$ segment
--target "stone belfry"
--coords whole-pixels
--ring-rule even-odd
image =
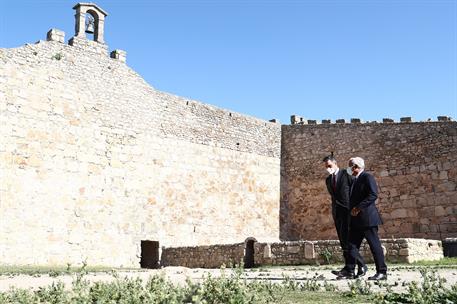
[[[75,36],[68,41],[70,45],[101,54],[107,55],[108,51],[108,47],[105,43],[104,36],[104,24],[105,18],[108,14],[94,3],[78,3],[72,8],[76,10],[75,19]],[[93,33],[93,41],[86,38],[86,33]]]
[[[72,8],[76,10],[75,17],[75,36],[69,40],[69,45],[84,49],[86,51],[94,52],[100,54],[107,55],[108,51],[108,47],[105,43],[104,34],[104,23],[107,12],[102,9],[94,3],[78,3]],[[117,49],[110,52],[110,57],[118,60],[122,62],[126,62],[126,52],[122,50]],[[56,40],[63,42],[64,33],[54,29],[48,33],[48,40]],[[86,38],[86,33],[93,34],[93,41]]]
[[[75,37],[85,38],[87,36],[85,34],[89,26],[93,32],[94,36],[94,41],[101,43],[104,43],[104,22],[105,18],[108,14],[102,9],[93,3],[78,3],[72,8],[76,10],[75,19]]]

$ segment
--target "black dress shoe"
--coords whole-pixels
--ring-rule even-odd
[[[377,281],[382,280],[387,280],[387,274],[381,273],[376,273],[375,275],[368,278],[368,280],[373,280]]]
[[[341,270],[332,270],[331,273],[337,276],[340,276],[342,272],[344,269],[344,268]]]
[[[344,268],[341,272],[340,270],[340,274],[337,278],[338,280],[345,279],[354,279],[355,277],[355,275],[353,271],[349,271],[345,269]]]
[[[365,264],[363,267],[358,269],[356,276],[356,278],[357,278],[365,276],[368,270],[368,268]]]

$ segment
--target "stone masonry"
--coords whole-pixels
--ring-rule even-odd
[[[270,265],[317,265],[331,263],[343,263],[341,248],[337,240],[320,240],[318,241],[290,241],[269,243],[255,242],[254,247],[253,260],[255,266]],[[197,268],[217,268],[223,265],[230,267],[238,265],[243,265],[245,256],[247,251],[245,242],[235,244],[169,248],[164,248],[162,252],[162,266],[183,266]],[[412,263],[421,260],[438,260],[444,257],[441,242],[436,240],[414,239],[402,238],[404,239],[381,239],[386,259],[389,263]],[[361,248],[361,252],[367,262],[374,262],[368,244],[364,242]]]
[[[110,52],[103,36],[106,12],[92,3],[79,3],[75,6],[76,32],[66,45],[64,32],[54,28],[47,33],[46,40],[16,48],[0,50],[0,261],[3,265],[52,265],[79,264],[85,260],[88,264],[122,267],[140,267],[142,244],[159,244],[164,265],[176,263],[185,253],[194,252],[196,263],[212,260],[217,266],[227,261],[224,251],[236,259],[244,256],[244,243],[247,239],[256,240],[255,255],[267,253],[263,258],[276,257],[274,261],[282,263],[280,250],[309,254],[337,247],[335,241],[313,241],[336,238],[329,210],[329,198],[324,185],[325,174],[320,160],[333,150],[343,166],[350,156],[362,156],[377,178],[380,190],[379,207],[386,222],[381,231],[384,238],[419,237],[438,239],[457,234],[457,171],[455,167],[457,150],[457,124],[443,115],[438,122],[414,123],[407,117],[400,123],[363,123],[357,118],[352,123],[309,120],[293,116],[294,125],[280,125],[276,120],[266,121],[155,90],[127,65],[127,52],[117,49]],[[87,39],[83,26],[88,13],[95,19],[94,40]],[[310,241],[302,244],[278,243],[279,239],[290,241]],[[182,252],[173,247],[186,248]]]
[[[0,258],[1,264],[77,264],[85,260],[92,265],[139,267],[141,240],[158,241],[161,246],[178,245],[202,245],[241,242],[250,237],[268,241],[279,240],[279,223],[280,125],[239,114],[155,90],[121,60],[108,57],[106,45],[76,37],[71,45],[62,44],[62,31],[55,30],[48,35],[49,40],[16,48],[0,50],[0,237],[1,243]]]
[[[377,179],[379,191],[378,207],[385,222],[381,229],[381,236],[387,238],[407,237],[441,239],[457,235],[457,169],[455,165],[457,157],[457,122],[444,121],[442,122],[378,123],[346,123],[306,125],[295,124],[282,126],[281,189],[281,238],[287,240],[302,240],[335,239],[336,235],[331,216],[331,202],[325,184],[326,173],[322,164],[322,159],[333,151],[341,168],[346,168],[349,157],[358,156],[364,158],[367,168]]]

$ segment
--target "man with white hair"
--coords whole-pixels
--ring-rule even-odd
[[[360,277],[366,275],[367,268],[365,264],[358,262],[358,270],[357,274],[346,267],[349,255],[349,225],[351,216],[350,213],[350,202],[349,198],[350,194],[350,189],[352,184],[353,178],[345,169],[340,169],[335,158],[333,155],[326,156],[323,160],[324,165],[326,170],[329,174],[326,179],[326,186],[331,197],[332,215],[345,262],[345,267],[340,270],[334,270],[331,272],[339,277],[350,278]]]
[[[350,191],[351,220],[349,238],[349,252],[348,267],[353,270],[357,261],[364,261],[358,249],[365,238],[368,243],[376,265],[376,274],[368,278],[370,280],[387,280],[387,267],[385,263],[384,254],[378,234],[378,226],[382,224],[381,218],[375,204],[377,197],[377,185],[374,176],[365,171],[365,164],[363,159],[359,157],[354,157],[349,160],[349,166],[348,170],[355,178]]]

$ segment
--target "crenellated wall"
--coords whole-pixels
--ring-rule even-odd
[[[358,156],[365,159],[366,170],[374,174],[377,180],[379,188],[378,207],[385,222],[380,231],[382,237],[408,237],[440,239],[457,235],[457,169],[455,165],[457,152],[457,123],[446,117],[440,117],[438,122],[411,122],[411,118],[404,118],[399,124],[388,120],[384,123],[362,123],[358,120],[348,123],[295,124],[282,126],[281,191],[281,240],[296,240],[336,239],[336,234],[331,217],[331,207],[330,198],[325,186],[326,171],[321,160],[333,151],[340,167],[345,168],[350,157]]]
[[[457,150],[457,123],[446,117],[440,117],[438,122],[413,123],[410,117],[401,118],[401,124],[385,118],[383,123],[362,123],[360,119],[344,120],[318,122],[293,116],[291,125],[281,125],[274,120],[268,122],[156,90],[126,65],[126,52],[121,50],[109,52],[106,44],[85,39],[83,34],[73,37],[66,46],[64,32],[54,29],[47,34],[47,40],[11,49],[0,49],[0,263],[15,265],[59,265],[82,263],[121,267],[139,267],[144,243],[156,249],[162,248],[163,265],[186,261],[185,252],[195,252],[193,264],[216,265],[244,257],[244,240],[256,240],[256,253],[266,250],[258,244],[269,244],[278,264],[290,258],[294,264],[301,260],[283,252],[293,254],[303,251],[301,245],[276,242],[282,240],[336,239],[330,212],[329,196],[324,185],[325,173],[321,159],[333,151],[343,167],[351,156],[361,156],[378,180],[380,192],[379,207],[385,222],[381,230],[382,237],[422,237],[438,239],[457,234],[457,170],[455,166]],[[321,250],[335,248],[335,241],[323,241],[312,247]],[[156,266],[160,262],[151,258],[146,262]],[[160,251],[150,256],[159,257]]]
[[[78,38],[70,45],[63,44],[63,33],[55,30],[48,35],[48,40],[12,49],[0,49],[0,247],[0,263],[17,265],[32,264],[77,264],[85,260],[92,265],[139,267],[142,240],[158,241],[161,246],[186,246],[243,242],[248,236],[262,240],[278,240],[279,233],[280,125],[225,110],[155,90],[125,64],[125,53],[109,58],[106,45]]]

